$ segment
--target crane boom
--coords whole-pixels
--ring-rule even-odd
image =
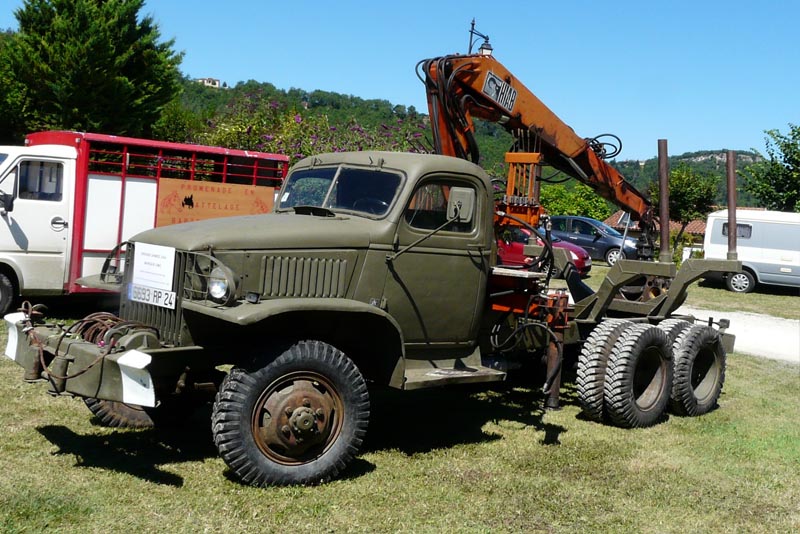
[[[505,160],[509,165],[509,178],[504,203],[533,224],[537,223],[540,213],[537,178],[541,165],[548,165],[578,180],[595,190],[599,195],[626,210],[637,221],[647,242],[640,249],[652,251],[652,238],[654,231],[654,211],[649,199],[623,178],[619,172],[603,160],[602,146],[580,137],[493,56],[481,54],[440,56],[420,62],[425,83],[435,152],[478,162],[479,152],[474,136],[474,118],[497,123],[513,134],[517,141]]]

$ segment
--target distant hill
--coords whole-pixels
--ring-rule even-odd
[[[721,149],[686,153],[676,156],[669,157],[669,165],[671,170],[680,165],[685,165],[698,174],[714,176],[718,178],[718,190],[716,202],[719,206],[727,203],[726,194],[726,166],[727,150]],[[645,160],[625,160],[619,161],[613,160],[609,163],[616,168],[626,179],[641,191],[647,191],[651,183],[658,180],[658,162],[657,157]],[[756,153],[748,151],[736,152],[738,202],[739,206],[756,206],[755,200],[749,195],[743,191],[741,173],[746,167],[761,160],[760,156]]]

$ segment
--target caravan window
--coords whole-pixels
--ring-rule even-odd
[[[752,235],[752,226],[748,224],[737,224],[736,235],[737,238],[749,239]],[[728,236],[728,223],[723,223],[722,232],[722,236]]]

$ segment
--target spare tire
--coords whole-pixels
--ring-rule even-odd
[[[89,409],[97,418],[101,425],[109,427],[122,428],[150,428],[154,426],[154,421],[142,406],[127,404],[121,402],[105,400],[94,398],[83,398],[84,402]]]
[[[674,343],[674,377],[670,400],[670,408],[673,413],[692,416],[705,414],[716,407],[724,382],[726,363],[726,352],[723,346],[718,331],[706,325],[695,325],[680,334]]]
[[[637,324],[625,330],[615,344],[608,362],[604,392],[605,407],[610,420],[616,425],[627,428],[652,426],[661,418],[669,400],[672,384],[673,369],[669,341],[666,333],[658,327],[647,324]]]

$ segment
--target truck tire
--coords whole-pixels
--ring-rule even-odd
[[[122,403],[123,402],[103,400],[95,398],[83,398],[84,402],[89,409],[97,418],[103,426],[118,428],[151,428],[155,426],[153,419],[150,416],[141,406]]]
[[[728,273],[726,280],[726,286],[730,291],[740,293],[747,293],[752,292],[756,285],[755,277],[747,270],[736,273]]]
[[[673,369],[669,340],[665,332],[657,327],[647,324],[637,324],[626,329],[617,341],[609,358],[604,393],[605,407],[609,418],[614,424],[625,428],[644,427],[654,425],[663,414],[669,400],[672,384]]]
[[[578,397],[583,413],[588,419],[600,422],[605,419],[604,408],[604,388],[608,358],[614,345],[622,332],[632,324],[622,319],[609,319],[603,321],[594,328],[584,344],[578,359],[576,386]]]
[[[667,319],[658,324],[658,327],[666,333],[669,341],[669,345],[673,350],[674,355],[674,344],[679,335],[692,326],[691,322],[681,319]]]
[[[726,364],[726,353],[717,330],[705,325],[695,325],[683,332],[677,339],[674,346],[674,376],[669,408],[674,414],[694,416],[705,414],[716,407],[724,383]]]
[[[212,414],[212,433],[219,453],[234,474],[244,483],[255,486],[313,484],[326,481],[340,473],[357,453],[367,429],[370,409],[368,390],[362,375],[352,361],[340,350],[320,341],[301,341],[292,346],[267,365],[251,372],[234,367],[224,380],[217,395]]]
[[[17,296],[17,290],[11,279],[5,273],[0,273],[0,316],[5,315],[11,308]]]
[[[95,398],[83,398],[84,402],[89,409],[97,418],[102,426],[117,428],[147,428],[171,426],[181,426],[198,407],[198,403],[187,399],[171,398],[163,402],[158,407],[148,408],[137,405],[115,401],[103,400]]]

